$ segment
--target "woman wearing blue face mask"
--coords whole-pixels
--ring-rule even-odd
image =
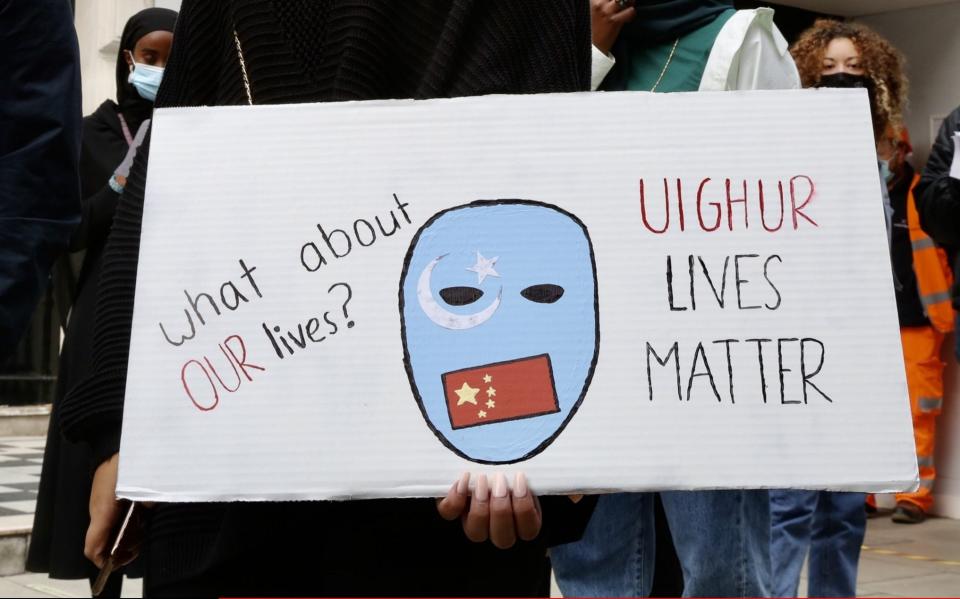
[[[145,134],[156,96],[170,52],[177,13],[169,9],[155,8],[142,10],[129,19],[123,30],[116,66],[117,101],[107,100],[91,115],[85,119],[81,165],[81,177],[84,186],[85,212],[78,236],[83,237],[88,233],[87,225],[95,224],[86,219],[88,207],[93,213],[89,216],[111,220],[117,197],[106,194],[106,190],[98,187],[99,177],[104,169],[110,169],[107,178],[107,186],[117,194],[121,192],[137,149]],[[101,193],[87,194],[88,184],[90,189]],[[84,249],[85,245],[73,249]],[[117,154],[120,160],[113,160]]]
[[[52,578],[71,579],[94,578],[98,570],[82,555],[89,519],[88,505],[91,485],[92,452],[87,445],[71,443],[62,439],[59,418],[60,401],[66,391],[90,372],[94,314],[102,254],[118,200],[137,149],[145,134],[153,108],[153,100],[171,47],[173,27],[178,13],[165,9],[152,8],[139,12],[128,20],[123,32],[116,65],[117,101],[107,100],[83,121],[80,166],[82,209],[82,220],[71,241],[73,257],[82,261],[60,357],[59,375],[45,452],[27,567],[32,572],[48,572]],[[101,596],[119,596],[122,577],[117,573]]]
[[[164,68],[172,40],[172,33],[164,30],[158,30],[146,34],[137,41],[134,49],[125,49],[125,58],[130,70],[127,80],[136,90],[140,97],[153,104],[163,76]]]

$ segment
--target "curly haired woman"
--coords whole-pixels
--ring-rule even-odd
[[[879,139],[888,125],[898,130],[902,123],[902,111],[906,104],[908,85],[904,72],[904,60],[902,54],[883,37],[862,24],[824,19],[818,19],[813,26],[802,34],[790,49],[797,66],[803,87],[864,87],[869,91],[875,138]]]
[[[796,597],[804,558],[809,550],[809,572],[808,597],[838,597],[855,595],[858,561],[866,525],[863,493],[795,490],[771,490],[771,563],[773,578],[773,596]],[[868,91],[875,140],[879,144],[901,129],[902,110],[906,102],[907,81],[903,73],[904,60],[898,50],[875,32],[861,24],[822,19],[802,34],[791,49],[804,87],[823,87],[864,88]],[[899,213],[891,207],[887,191],[888,161],[877,162],[883,180],[881,186],[890,231],[890,218]],[[906,231],[895,230],[891,232],[894,245]],[[898,297],[904,287],[898,280]]]

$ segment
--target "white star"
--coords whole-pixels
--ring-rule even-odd
[[[489,276],[500,277],[500,276],[493,267],[498,259],[498,257],[488,259],[482,256],[478,250],[477,253],[477,263],[473,266],[466,269],[478,274],[478,284],[482,284],[486,277]]]

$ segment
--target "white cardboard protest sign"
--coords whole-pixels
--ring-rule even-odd
[[[294,499],[442,495],[461,472],[525,471],[537,492],[755,487],[787,487],[888,491],[914,486],[917,472],[879,183],[866,96],[859,90],[687,94],[595,93],[273,106],[159,109],[154,119],[124,417],[118,494],[127,498],[172,501]]]

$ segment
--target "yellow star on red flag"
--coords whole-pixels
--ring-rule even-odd
[[[459,389],[455,389],[455,392],[459,399],[458,398],[457,407],[466,403],[470,403],[474,405],[477,405],[476,395],[480,392],[480,388],[471,388],[465,380],[463,384]]]

